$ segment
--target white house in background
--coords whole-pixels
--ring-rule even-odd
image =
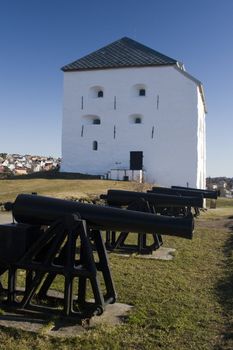
[[[131,39],[125,37],[76,61],[63,67],[64,77],[64,101],[62,143],[62,158],[61,171],[104,175],[118,172],[129,174],[131,169],[143,169],[145,181],[156,183],[166,186],[175,185],[188,185],[192,187],[205,188],[206,164],[205,116],[206,110],[203,88],[201,82],[186,72],[184,66],[176,60],[162,54]]]

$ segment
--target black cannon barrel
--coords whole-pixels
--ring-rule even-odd
[[[128,205],[134,201],[138,199],[143,199],[154,205],[158,207],[186,207],[184,206],[203,208],[203,197],[183,197],[175,195],[160,194],[154,193],[136,192],[132,191],[116,190],[108,190],[107,195],[101,195],[100,197],[106,200],[109,205]]]
[[[171,186],[172,190],[173,188],[175,189],[179,189],[183,190],[182,189],[199,193],[203,194],[203,196],[204,198],[217,199],[217,198],[220,194],[219,191],[202,189],[193,188],[180,186]]]
[[[157,193],[164,194],[175,195],[187,197],[188,196],[203,198],[203,194],[195,191],[183,189],[168,188],[164,187],[152,187],[152,190],[148,191],[150,193]]]
[[[19,194],[13,204],[12,211],[14,217],[17,222],[32,224],[46,225],[50,225],[51,223],[69,213],[78,213],[82,219],[87,221],[88,225],[93,228],[114,230],[119,231],[143,233],[155,233],[176,236],[191,239],[194,227],[193,216],[182,218],[167,217],[159,215],[115,208],[82,203],[48,197],[24,194]]]

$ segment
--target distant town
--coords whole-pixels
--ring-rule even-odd
[[[59,171],[61,162],[61,158],[56,158],[51,156],[27,155],[0,153],[0,178],[5,178],[13,176],[22,175],[28,175],[34,173],[53,171],[55,170]],[[222,197],[233,198],[233,178],[223,177],[208,177],[206,180],[206,185],[208,189],[219,190]]]
[[[208,177],[206,180],[206,185],[208,189],[215,190],[219,190],[221,198],[222,197],[233,198],[233,178],[223,177],[213,177],[215,178]]]
[[[9,176],[14,175],[25,175],[30,174],[36,172],[46,171],[50,171],[55,169],[59,169],[61,160],[60,158],[55,158],[50,156],[26,155],[14,154],[0,153],[0,173],[1,177]]]

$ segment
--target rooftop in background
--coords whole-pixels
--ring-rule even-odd
[[[61,68],[64,71],[74,71],[89,70],[100,69],[115,68],[132,67],[151,66],[172,65],[176,65],[183,70],[183,64],[176,60],[160,53],[138,42],[126,37],[121,38],[121,39],[114,42],[67,65]]]

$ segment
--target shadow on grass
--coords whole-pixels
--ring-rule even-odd
[[[225,257],[225,264],[224,269],[225,273],[222,279],[217,282],[216,289],[216,293],[218,300],[222,306],[224,315],[225,323],[225,327],[221,335],[221,341],[220,339],[221,344],[217,344],[214,348],[214,350],[232,349],[233,341],[233,222],[230,222],[228,227],[232,233],[226,241],[223,250]],[[227,219],[233,220],[233,216],[232,216]]]
[[[79,173],[75,173],[59,172],[56,168],[55,170],[47,171],[35,172],[30,174],[24,175],[14,175],[7,176],[1,179],[2,180],[20,180],[39,179],[66,179],[73,180],[82,179],[86,180],[91,179],[99,179],[102,177],[99,175],[91,175]]]

